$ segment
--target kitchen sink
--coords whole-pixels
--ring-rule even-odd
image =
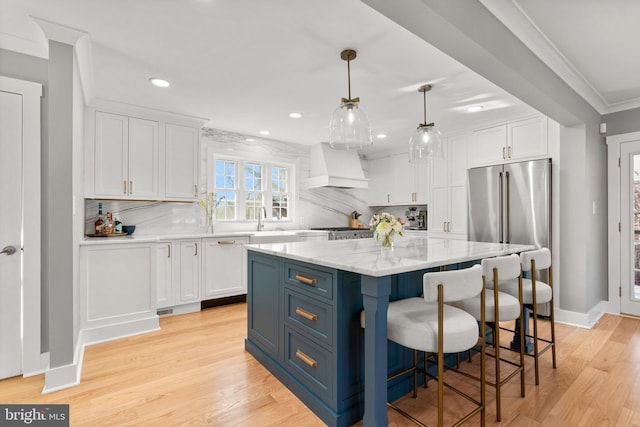
[[[250,237],[250,244],[273,243],[299,241],[300,239],[295,231],[279,231],[276,230],[272,231],[258,231],[254,233]]]

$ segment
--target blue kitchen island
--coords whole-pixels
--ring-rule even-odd
[[[329,426],[348,426],[363,418],[365,426],[384,426],[388,424],[386,408],[387,399],[394,400],[409,391],[409,381],[403,378],[386,384],[387,373],[400,371],[411,363],[411,352],[387,340],[387,309],[389,301],[420,295],[422,291],[422,275],[427,271],[443,268],[461,268],[479,262],[482,258],[505,255],[530,250],[533,246],[412,237],[397,238],[394,248],[384,248],[374,239],[369,239],[278,243],[246,246],[248,263],[248,329],[245,348]],[[360,312],[365,309],[366,330],[360,328]]]

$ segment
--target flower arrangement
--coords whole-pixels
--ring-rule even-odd
[[[214,192],[209,192],[204,198],[200,198],[200,204],[204,209],[206,225],[208,232],[214,232],[214,225],[216,214],[216,209],[221,202],[226,197],[222,196],[218,201]]]
[[[391,214],[384,212],[380,214],[375,213],[372,217],[369,224],[377,240],[382,239],[382,247],[389,247],[393,246],[393,237],[396,232],[401,236],[403,235],[404,221],[401,217],[396,218]]]

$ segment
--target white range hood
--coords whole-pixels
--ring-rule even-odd
[[[358,153],[351,150],[335,150],[330,148],[328,143],[323,142],[311,147],[310,156],[310,177],[308,181],[308,188],[330,187],[345,188],[357,188],[364,189],[368,188],[368,181],[364,176]]]

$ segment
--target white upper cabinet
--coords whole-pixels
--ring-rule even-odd
[[[85,146],[85,197],[91,198],[142,200],[166,200],[189,201],[197,200],[199,196],[198,190],[200,147],[200,127],[204,119],[185,117],[177,117],[170,113],[165,113],[114,103],[102,102],[100,106],[88,108],[86,126],[87,142]]]
[[[429,236],[436,237],[466,239],[467,225],[467,168],[468,138],[467,134],[443,138],[443,143],[445,155],[445,159],[434,159],[432,163],[432,186],[431,190],[432,198],[429,204]]]
[[[470,148],[470,166],[479,166],[517,161],[543,157],[548,155],[547,117],[542,116],[517,121],[472,132],[473,138]]]
[[[159,194],[158,186],[159,130],[157,121],[146,120],[108,113],[96,112],[94,164],[95,194],[122,198],[157,199]]]
[[[198,170],[200,146],[199,139],[199,129],[195,128],[167,123],[165,131],[165,199],[190,200],[196,200],[198,197]]]
[[[423,165],[410,164],[406,153],[382,158],[369,160],[369,194],[368,205],[373,206],[405,205],[428,204],[428,168]]]

